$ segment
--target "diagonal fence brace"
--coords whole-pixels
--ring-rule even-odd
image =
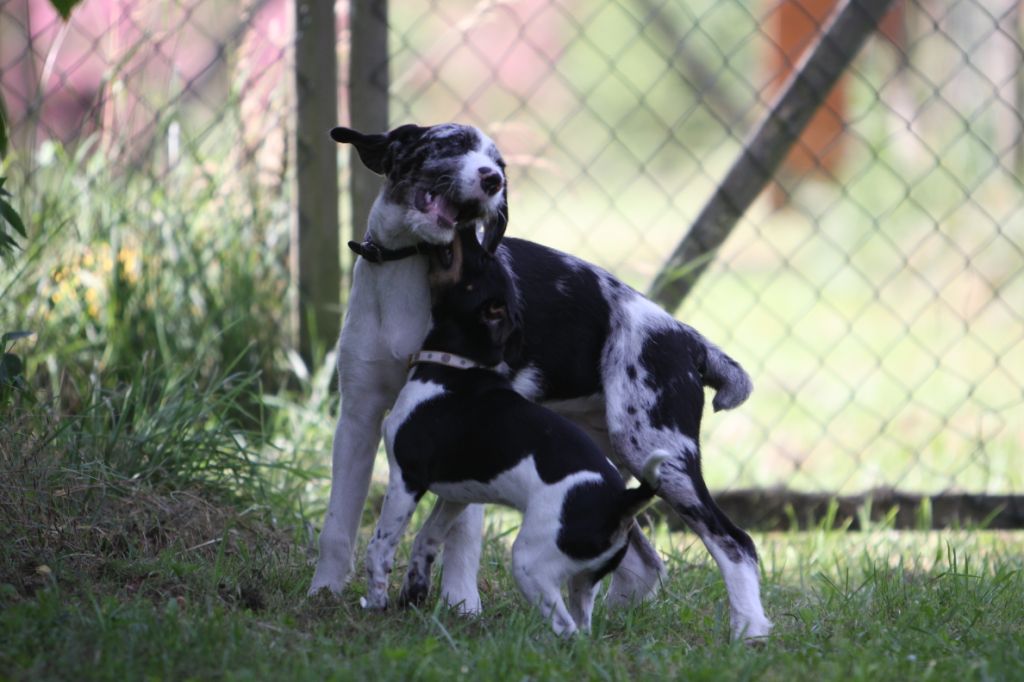
[[[767,112],[762,118],[737,159],[686,235],[677,246],[647,292],[650,297],[669,311],[674,311],[688,294],[742,216],[769,182],[781,162],[796,142],[810,120],[895,0],[845,0],[830,17],[812,50],[808,51]]]

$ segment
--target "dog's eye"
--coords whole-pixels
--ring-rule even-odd
[[[485,319],[492,320],[502,319],[505,317],[506,311],[504,304],[497,302],[492,302],[484,309],[484,315]]]

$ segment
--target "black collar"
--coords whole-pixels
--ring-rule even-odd
[[[397,249],[390,249],[376,244],[371,237],[366,237],[363,242],[348,241],[348,245],[351,250],[368,261],[375,264],[398,260],[417,255],[425,255],[431,253],[435,246],[426,242],[421,242],[414,245]]]

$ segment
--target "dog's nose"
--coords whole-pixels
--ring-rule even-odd
[[[478,171],[480,178],[481,187],[486,194],[493,197],[502,187],[502,177],[492,168],[484,166],[479,168]]]

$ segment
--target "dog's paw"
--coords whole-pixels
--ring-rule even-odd
[[[343,590],[343,586],[335,584],[313,584],[307,591],[307,598],[315,598],[320,599],[335,598],[341,595]]]
[[[412,569],[406,574],[406,578],[401,586],[401,591],[398,595],[398,605],[403,607],[410,606],[422,606],[427,599],[427,595],[430,591],[430,574],[419,570]]]
[[[359,597],[359,606],[368,610],[377,611],[383,611],[387,606],[387,583],[371,581],[370,588],[365,597]]]
[[[313,597],[319,594],[328,594],[334,596],[342,595],[345,585],[345,580],[327,578],[318,571],[314,577],[307,592],[307,597]]]
[[[773,628],[773,624],[766,618],[762,616],[761,617],[748,619],[737,619],[733,624],[733,631],[732,636],[733,640],[741,640],[746,644],[756,647],[763,646],[769,638]]]
[[[422,574],[408,574],[400,592],[398,601],[399,607],[417,606],[421,606],[426,602],[429,591],[429,580]]]
[[[386,593],[376,591],[367,594],[366,596],[360,598],[359,602],[361,607],[366,610],[373,610],[382,611],[387,609],[388,605],[388,599]]]

